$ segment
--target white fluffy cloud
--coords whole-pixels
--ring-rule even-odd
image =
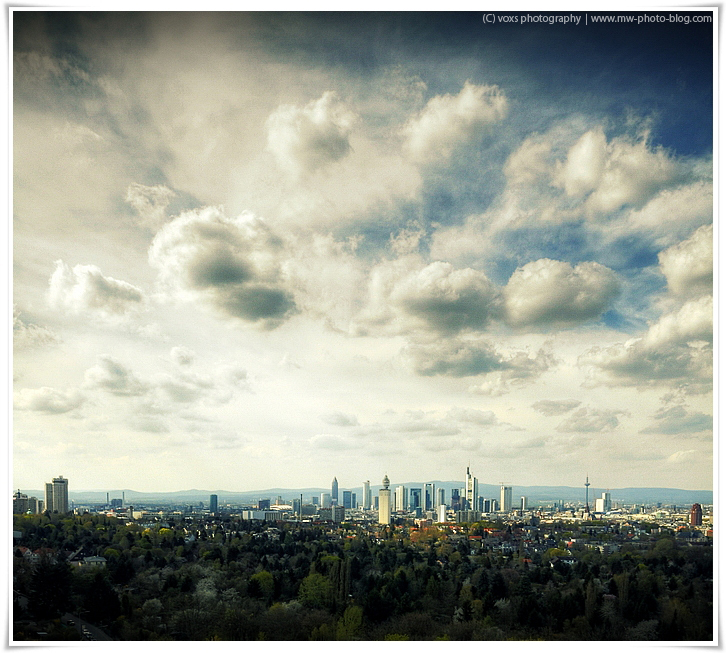
[[[166,210],[171,200],[175,197],[175,193],[168,188],[162,185],[158,185],[151,187],[136,183],[132,183],[127,189],[126,200],[138,213],[141,224],[149,227],[155,229],[161,226],[166,219]]]
[[[609,213],[627,205],[641,207],[659,191],[675,182],[683,174],[678,165],[663,148],[652,148],[645,137],[635,141],[624,137],[615,138],[608,143],[602,127],[597,127],[582,135],[570,149],[555,178],[555,184],[562,186],[569,197],[584,198],[589,194],[585,203],[586,210],[593,215]]]
[[[456,333],[464,329],[484,330],[492,316],[496,316],[499,311],[498,289],[483,273],[472,269],[456,270],[451,264],[437,261],[420,270],[409,275],[396,284],[390,295],[390,301],[407,315],[421,321],[429,327],[441,333]]]
[[[406,140],[405,148],[414,160],[424,162],[449,158],[457,147],[475,137],[482,129],[502,120],[507,114],[508,103],[505,95],[497,86],[477,85],[467,82],[457,96],[448,94],[433,97],[419,114],[409,120],[403,131]]]
[[[52,307],[78,314],[86,312],[109,319],[117,319],[142,307],[146,300],[142,290],[126,282],[105,276],[96,265],[76,265],[72,269],[62,261],[58,260],[50,280],[49,291],[49,302]]]
[[[292,294],[285,286],[281,264],[284,259],[283,243],[262,220],[248,213],[232,218],[227,217],[220,208],[207,207],[199,210],[186,212],[165,225],[155,237],[149,252],[150,263],[159,270],[161,283],[188,299],[205,301],[222,313],[269,329],[277,326],[294,312],[295,306]]]
[[[706,293],[711,293],[713,289],[713,225],[704,225],[694,232],[690,238],[659,253],[659,261],[662,272],[666,276],[669,288],[678,295],[696,296]]]
[[[706,180],[699,180],[694,182],[662,190],[640,209],[630,211],[624,223],[624,227],[630,230],[649,235],[661,246],[669,246],[698,227],[713,222],[713,182]]]
[[[579,359],[581,365],[592,366],[593,375],[592,384],[603,383],[608,385],[675,384],[687,382],[709,386],[712,378],[713,353],[711,343],[713,336],[713,299],[708,295],[694,301],[688,302],[676,311],[665,315],[648,329],[644,336],[604,348],[593,348]]]
[[[606,310],[618,293],[619,285],[615,272],[595,262],[580,263],[573,268],[569,263],[547,259],[542,259],[527,264],[515,271],[504,290],[505,305],[507,320],[512,326],[571,326],[596,318]]]
[[[567,158],[560,170],[557,180],[564,188],[568,196],[582,197],[596,188],[601,181],[607,159],[607,140],[602,128],[598,127],[583,134],[568,152]]]
[[[280,166],[294,176],[299,176],[312,173],[344,157],[350,150],[349,136],[357,118],[356,113],[332,91],[327,91],[319,99],[312,101],[303,107],[291,105],[281,105],[267,120],[267,148],[275,157]]]

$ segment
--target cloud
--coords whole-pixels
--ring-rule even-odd
[[[206,377],[201,377],[194,374],[186,373],[174,376],[168,375],[161,375],[155,379],[155,386],[161,389],[166,395],[170,399],[175,402],[182,403],[189,403],[197,401],[206,393],[213,389],[214,385],[211,379]]]
[[[456,97],[449,94],[436,96],[429,100],[423,110],[409,120],[402,131],[406,139],[404,148],[413,159],[420,162],[426,162],[449,158],[457,147],[472,140],[485,128],[504,119],[508,106],[506,95],[496,86],[476,85],[468,81]]]
[[[680,465],[689,462],[694,462],[702,456],[695,450],[683,450],[672,453],[666,460],[666,463],[676,465]]]
[[[565,189],[565,193],[572,197],[582,197],[597,188],[602,178],[607,162],[607,139],[601,126],[584,133],[571,148],[568,153],[566,161],[561,166],[555,181]]]
[[[654,416],[657,421],[654,425],[643,429],[638,432],[645,434],[682,435],[702,432],[712,430],[713,426],[713,417],[699,412],[689,413],[681,406],[675,406],[669,409],[665,409],[660,411]]]
[[[357,443],[348,439],[335,435],[320,434],[312,437],[308,440],[310,448],[314,449],[321,449],[337,451],[344,451],[358,448]]]
[[[547,259],[540,259],[517,269],[503,290],[507,323],[517,327],[534,326],[539,327],[558,326],[562,327],[573,326],[596,318],[604,312],[620,291],[618,281],[613,271],[595,262],[580,263],[573,268],[569,263]]]
[[[52,307],[78,314],[87,312],[109,320],[120,319],[144,306],[146,299],[143,291],[127,282],[104,276],[96,265],[77,265],[71,268],[59,259],[50,280],[49,293],[49,302]]]
[[[662,246],[674,244],[674,239],[682,238],[700,226],[713,222],[713,182],[708,180],[699,180],[688,184],[662,190],[640,209],[630,211],[623,223],[623,227],[649,236]]]
[[[557,401],[549,400],[540,400],[531,405],[533,408],[545,416],[558,416],[577,408],[581,403],[581,401],[575,400],[561,400]]]
[[[555,178],[555,183],[563,188],[568,196],[581,199],[587,196],[584,207],[589,215],[594,216],[615,211],[625,206],[640,208],[652,197],[661,190],[683,180],[685,174],[681,167],[664,149],[650,146],[645,136],[635,140],[625,137],[617,137],[608,143],[602,127],[597,127],[582,135],[570,149]]]
[[[246,212],[236,218],[227,218],[221,208],[208,207],[199,210],[186,212],[165,225],[154,238],[149,253],[150,264],[159,270],[160,282],[176,292],[183,298],[204,301],[226,315],[270,329],[277,327],[296,310],[292,294],[284,285],[282,266],[284,251],[282,242],[262,220]]]
[[[713,299],[707,296],[686,303],[677,311],[665,315],[648,330],[644,336],[604,348],[595,347],[579,358],[578,364],[593,367],[590,384],[631,385],[687,382],[691,385],[711,384],[713,357],[711,342],[713,337]]]
[[[99,389],[117,396],[140,396],[146,394],[149,388],[147,384],[141,382],[133,373],[117,360],[108,355],[98,356],[98,361],[96,365],[85,371],[83,387],[90,389]]]
[[[170,352],[171,357],[179,366],[188,366],[192,364],[196,357],[196,353],[188,348],[180,346],[172,348]]]
[[[267,121],[267,148],[275,157],[280,166],[295,177],[310,174],[335,162],[347,155],[351,149],[349,137],[357,117],[356,113],[332,91],[327,91],[318,99],[310,102],[303,107],[292,105],[282,105],[271,114]]]
[[[469,393],[480,394],[492,396],[499,396],[508,392],[514,387],[520,387],[532,383],[551,368],[557,365],[557,360],[547,347],[542,347],[533,357],[523,350],[512,353],[508,358],[502,358],[502,368],[489,375],[483,383],[469,388]]]
[[[455,421],[469,424],[473,424],[477,426],[492,426],[499,423],[495,415],[492,411],[483,411],[476,409],[452,408],[447,414],[447,418]]]
[[[448,376],[457,377],[477,376],[504,369],[506,365],[499,353],[489,343],[474,343],[451,340],[429,345],[410,345],[404,348],[401,353],[403,358],[416,374],[423,376]]]
[[[14,403],[14,407],[20,410],[26,410],[51,414],[60,414],[68,412],[77,408],[85,402],[85,398],[81,392],[76,389],[71,389],[64,392],[48,387],[43,387],[36,389],[30,389],[26,388],[22,389],[15,394]]]
[[[59,342],[58,336],[50,329],[46,327],[30,323],[24,322],[21,318],[21,313],[13,306],[13,347],[15,351],[27,350],[55,344]]]
[[[322,421],[330,425],[347,427],[350,426],[358,426],[358,418],[352,415],[348,415],[338,412],[321,416]]]
[[[404,313],[419,320],[430,328],[442,333],[453,334],[465,329],[476,330],[484,329],[491,317],[499,312],[498,290],[483,273],[469,268],[461,270],[455,270],[451,264],[438,261],[430,264],[421,270],[411,274],[396,284],[390,296],[390,301],[402,309]]]
[[[137,183],[131,183],[127,189],[126,200],[138,213],[141,224],[153,229],[157,229],[167,220],[166,209],[176,195],[173,191],[163,185],[147,186]]]
[[[713,225],[704,225],[698,229],[686,240],[659,253],[658,257],[661,269],[668,282],[669,289],[677,295],[687,295],[693,297],[713,291]]]
[[[619,410],[580,408],[569,417],[560,423],[556,428],[559,432],[576,432],[580,433],[595,432],[608,432],[614,430],[619,424],[618,415],[628,414],[625,411]]]

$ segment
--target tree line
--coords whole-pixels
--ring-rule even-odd
[[[480,549],[466,537],[453,541],[446,529],[389,528],[374,534],[359,526],[347,523],[332,531],[328,525],[279,524],[273,531],[263,522],[226,520],[215,523],[171,521],[163,527],[146,528],[97,515],[16,515],[13,528],[21,533],[20,545],[41,553],[38,562],[29,561],[18,549],[14,558],[14,589],[28,600],[26,608],[15,605],[15,637],[24,638],[23,623],[30,619],[55,619],[68,611],[104,628],[116,640],[647,640],[708,641],[712,639],[713,585],[712,547],[681,545],[673,535],[662,534],[642,550],[626,544],[618,553],[604,554],[594,550],[577,551],[574,566],[558,561],[557,541],[546,553],[504,555]],[[72,569],[64,554],[77,551],[106,558],[104,569]],[[472,525],[471,532],[482,532],[481,525]]]

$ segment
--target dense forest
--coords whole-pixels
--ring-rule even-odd
[[[553,533],[545,553],[501,555],[475,545],[468,535],[483,534],[485,524],[466,525],[464,533],[453,537],[450,529],[389,527],[377,533],[353,524],[340,525],[279,523],[275,529],[263,522],[222,520],[212,523],[168,520],[164,526],[146,527],[126,524],[111,517],[58,515],[15,515],[14,530],[20,533],[13,559],[14,605],[14,642],[33,638],[31,623],[47,623],[48,639],[78,638],[76,630],[62,626],[59,617],[67,611],[103,628],[115,640],[654,640],[711,641],[713,621],[712,547],[682,545],[672,534],[662,533],[640,548],[626,544],[616,553],[605,554],[589,549],[574,551],[575,564],[561,562],[562,544]],[[73,552],[105,557],[107,563],[100,568],[75,568],[66,560]],[[27,551],[37,552],[37,559],[28,560]]]

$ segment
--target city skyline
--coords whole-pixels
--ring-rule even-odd
[[[139,487],[154,493],[196,486],[229,489],[330,484],[395,478],[460,478],[469,464],[480,484],[581,486],[587,475],[608,487],[666,487],[713,490],[712,32],[703,25],[486,25],[481,14],[105,13],[13,11],[14,241],[13,488],[32,488],[63,471],[76,488]]]

